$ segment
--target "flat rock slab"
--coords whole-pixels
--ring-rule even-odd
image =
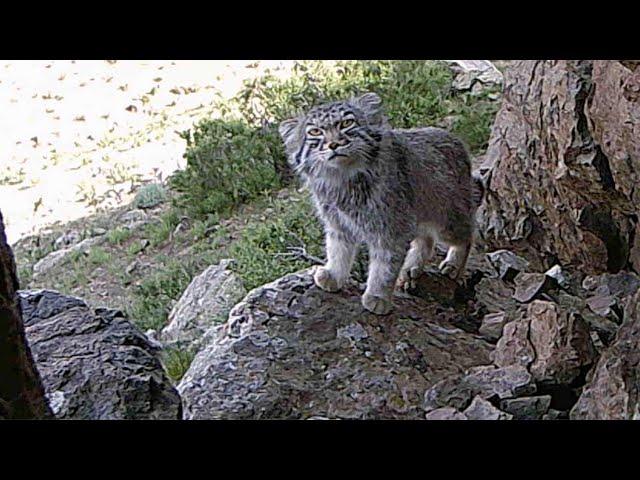
[[[523,367],[514,365],[502,368],[498,368],[494,365],[472,367],[464,373],[451,375],[435,384],[425,392],[423,407],[425,411],[430,412],[438,408],[451,407],[461,411],[469,407],[476,395],[485,400],[493,399],[497,400],[516,397],[522,395],[526,395],[536,392],[536,387],[532,375]]]
[[[511,420],[513,416],[496,408],[488,401],[479,396],[476,396],[468,408],[462,413],[470,420]]]
[[[179,419],[181,415],[181,402],[178,394],[165,373],[157,356],[157,351],[144,335],[118,311],[107,309],[90,309],[82,300],[52,291],[41,290],[19,292],[27,338],[51,408],[56,417],[62,419],[100,420],[155,419]]]
[[[304,270],[254,290],[231,311],[229,321],[217,329],[211,343],[198,353],[178,387],[184,406],[184,419],[306,419],[312,417],[356,419],[425,419],[422,403],[425,390],[446,376],[459,373],[477,365],[488,364],[491,345],[476,335],[470,334],[450,325],[451,311],[443,310],[437,303],[415,298],[394,298],[395,308],[389,316],[377,316],[365,311],[360,302],[361,291],[353,284],[338,293],[326,293],[314,285],[310,270]]]
[[[525,397],[503,400],[500,404],[501,409],[510,414],[517,420],[540,420],[549,410],[552,399],[550,395],[543,395],[541,396]]]

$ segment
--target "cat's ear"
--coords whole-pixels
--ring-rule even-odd
[[[285,146],[289,146],[295,139],[296,135],[296,131],[300,124],[300,118],[296,117],[282,121],[279,125],[278,130],[281,137],[285,144]]]
[[[382,100],[376,93],[368,92],[353,99],[352,102],[363,111],[371,123],[380,123],[383,121]]]

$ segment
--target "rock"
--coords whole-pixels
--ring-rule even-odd
[[[550,277],[555,280],[556,284],[563,288],[567,288],[570,283],[570,279],[562,269],[561,266],[556,264],[544,273],[546,276]]]
[[[518,256],[512,252],[504,249],[502,250],[498,250],[487,254],[487,257],[490,263],[499,275],[499,278],[505,281],[512,281],[518,273],[525,272],[529,266],[529,262],[523,258]]]
[[[559,292],[557,299],[559,305],[568,311],[577,313],[586,321],[590,328],[598,335],[605,345],[608,345],[615,335],[618,329],[618,325],[610,319],[596,314],[591,311],[583,299],[567,294],[564,292]]]
[[[592,376],[570,413],[570,419],[603,420],[621,420],[640,419],[640,291],[638,291],[627,305],[625,312],[625,320],[618,332],[615,340],[601,356],[597,363]]]
[[[547,413],[542,416],[542,420],[559,420],[568,419],[568,413],[564,411],[558,410],[550,409]]]
[[[519,420],[540,420],[544,414],[546,414],[549,409],[552,397],[549,395],[525,397],[511,399],[506,399],[500,402],[500,408],[506,412],[512,414],[514,419]]]
[[[531,375],[524,367],[514,365],[502,368],[497,368],[492,365],[473,367],[464,373],[451,375],[435,384],[424,393],[423,409],[428,412],[443,407],[453,407],[459,410],[463,410],[467,408],[475,396],[479,396],[483,399],[499,399],[510,398],[535,393],[536,388]]]
[[[502,85],[503,79],[502,73],[488,60],[449,60],[447,62],[456,75],[451,88],[461,91],[471,90],[476,93],[482,90],[484,86],[498,86]]]
[[[477,214],[479,227],[489,248],[503,248],[517,250],[529,260],[547,266],[555,264],[571,265],[585,274],[620,271],[628,264],[640,272],[640,225],[637,214],[640,209],[640,141],[640,103],[632,93],[640,84],[640,69],[631,70],[617,60],[525,60],[513,62],[506,73],[503,100],[493,126],[485,161],[490,167],[486,194]]]
[[[118,218],[119,222],[126,224],[138,224],[147,221],[149,217],[145,211],[141,209],[134,209],[125,212]]]
[[[455,409],[450,407],[444,407],[432,411],[424,416],[428,420],[467,420],[467,418],[464,414],[459,412]]]
[[[614,307],[617,307],[617,302],[614,296],[600,293],[586,299],[586,303],[591,311],[596,314],[610,319],[617,323],[621,320],[614,311]]]
[[[489,401],[485,400],[481,396],[476,396],[468,408],[462,412],[468,420],[510,420],[514,417],[511,414],[503,412],[494,407]]]
[[[597,352],[592,342],[588,325],[580,315],[574,312],[568,312],[552,302],[535,300],[529,306],[525,315],[505,326],[503,337],[499,340],[493,355],[493,361],[500,366],[516,365],[527,367],[537,382],[553,385],[569,385],[596,360]]]
[[[623,271],[616,274],[604,274],[592,276],[586,276],[583,281],[582,285],[584,289],[604,295],[611,295],[619,299],[624,299],[634,294],[640,287],[640,277],[633,272]]]
[[[92,237],[84,240],[77,244],[70,247],[55,251],[50,253],[35,264],[33,268],[34,276],[42,275],[43,274],[58,266],[63,264],[69,260],[73,254],[77,254],[78,252],[87,253],[92,247],[102,243],[104,239],[100,237]]]
[[[52,291],[20,291],[20,297],[27,337],[50,404],[55,416],[61,419],[179,419],[181,415],[181,402],[177,392],[166,375],[153,346],[143,334],[117,311],[106,309],[91,310],[82,300]]]
[[[498,312],[485,315],[483,318],[482,323],[479,329],[479,334],[489,340],[494,342],[500,339],[503,333],[504,326],[509,320],[507,316],[504,312]]]
[[[423,419],[422,398],[426,389],[443,378],[489,362],[490,345],[479,337],[453,327],[448,320],[452,314],[435,303],[417,298],[394,298],[394,310],[387,316],[373,315],[363,309],[360,302],[362,291],[351,283],[339,293],[327,293],[316,287],[309,269],[282,278],[254,290],[232,309],[227,323],[213,329],[212,341],[197,354],[178,387],[183,400],[185,419],[241,419],[256,418],[303,419],[315,416],[358,419]]]
[[[133,260],[133,261],[129,263],[125,269],[126,274],[131,275],[140,265],[139,261],[137,260]]]
[[[434,269],[429,269],[422,274],[417,278],[412,280],[411,287],[407,289],[407,293],[421,298],[430,299],[445,304],[450,304],[454,303],[456,299],[462,296],[463,287],[459,285],[456,281]]]
[[[490,313],[514,312],[518,306],[517,302],[513,299],[514,290],[499,279],[491,278],[484,278],[475,286],[476,298],[477,303],[485,308]]]
[[[502,338],[501,336],[492,355],[493,362],[500,367],[504,367],[512,365],[519,365],[527,368],[535,358],[535,352],[529,340],[530,330],[530,324],[529,320],[521,318],[510,322],[504,326]]]
[[[67,232],[66,232],[57,238],[54,242],[54,246],[56,250],[59,250],[79,243],[82,239],[81,233],[76,230],[72,230]]]
[[[545,274],[535,273],[520,273],[515,277],[514,282],[516,287],[513,296],[519,303],[527,303],[557,285],[555,279]]]
[[[166,343],[176,342],[189,344],[199,339],[211,326],[225,321],[231,308],[243,298],[247,293],[240,278],[228,269],[233,261],[227,259],[209,267],[193,279],[169,314],[169,324],[161,331],[161,340]]]

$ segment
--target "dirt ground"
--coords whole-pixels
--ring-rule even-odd
[[[130,201],[137,186],[150,181],[162,181],[175,170],[183,167],[184,140],[177,135],[204,117],[214,115],[212,103],[217,97],[227,98],[239,91],[243,81],[261,75],[268,69],[277,75],[288,75],[293,61],[0,61],[0,203],[10,244],[55,222],[68,222],[96,212],[117,207]]]

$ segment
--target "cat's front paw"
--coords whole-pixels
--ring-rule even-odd
[[[333,276],[329,270],[324,267],[317,267],[313,277],[316,285],[323,290],[330,292],[335,292],[339,291],[342,286],[340,282]]]
[[[362,297],[362,304],[365,309],[375,314],[380,315],[385,315],[391,312],[393,305],[390,299],[366,293]]]

